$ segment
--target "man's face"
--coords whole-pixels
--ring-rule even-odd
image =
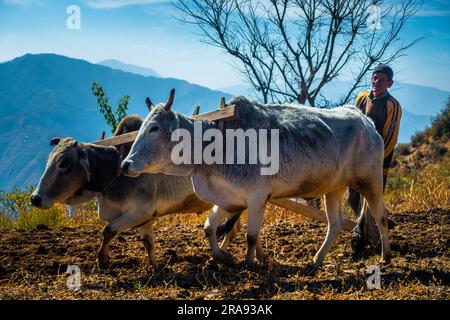
[[[379,72],[377,72],[372,75],[372,91],[374,96],[376,97],[381,95],[386,92],[386,90],[392,86],[393,82],[391,79],[390,81],[388,77],[385,73]]]

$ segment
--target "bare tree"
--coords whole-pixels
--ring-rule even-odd
[[[406,23],[421,7],[419,0],[393,0],[389,1],[375,0],[179,0],[175,5],[182,13],[182,21],[197,25],[205,42],[223,49],[239,61],[238,69],[253,89],[257,91],[264,102],[296,102],[313,106],[327,107],[347,103],[353,98],[357,90],[364,85],[363,81],[368,73],[380,62],[391,63],[401,56],[421,38],[407,43],[398,38]],[[323,94],[323,88],[339,78],[343,74],[351,74],[354,80],[351,87],[336,101],[330,101]]]

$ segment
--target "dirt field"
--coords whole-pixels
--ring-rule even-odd
[[[157,225],[155,229],[157,260],[163,267],[161,271],[155,273],[148,265],[146,253],[137,233],[133,231],[122,234],[112,242],[111,251],[112,264],[110,270],[102,271],[96,266],[95,257],[100,241],[100,229],[95,227],[69,228],[27,231],[10,230],[0,233],[0,299],[255,299],[450,299],[450,210],[434,210],[429,212],[393,214],[391,218],[396,225],[391,231],[391,240],[394,257],[391,265],[382,268],[381,290],[370,290],[366,289],[367,266],[378,264],[379,255],[358,259],[352,258],[349,246],[350,233],[343,233],[326,258],[324,265],[314,276],[301,275],[303,268],[319,247],[325,235],[326,225],[309,220],[303,220],[297,215],[283,215],[266,219],[262,234],[264,246],[270,257],[268,262],[249,269],[243,264],[245,253],[245,225],[229,249],[237,261],[234,267],[221,266],[212,261],[207,242],[204,238],[202,224],[187,224],[178,219]],[[70,291],[65,284],[69,275],[65,273],[69,264],[79,265],[82,273],[82,290]]]

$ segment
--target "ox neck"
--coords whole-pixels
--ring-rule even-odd
[[[89,191],[99,192],[103,192],[107,187],[116,177],[116,173],[117,163],[119,160],[119,153],[117,149],[113,147],[108,147],[92,145],[85,145],[88,153],[89,163],[91,174],[90,180],[84,188]]]
[[[195,121],[199,121],[202,123],[202,127],[203,131],[213,128],[217,129],[219,127],[218,126],[217,122],[210,121],[203,119],[196,119],[179,114],[178,116],[180,120],[180,128],[181,128],[188,130],[191,134],[193,134]]]

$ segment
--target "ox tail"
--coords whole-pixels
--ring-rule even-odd
[[[217,227],[216,234],[216,236],[218,240],[222,240],[234,227],[236,223],[239,219],[242,213],[242,211],[233,216],[231,219],[229,219],[223,224]]]

